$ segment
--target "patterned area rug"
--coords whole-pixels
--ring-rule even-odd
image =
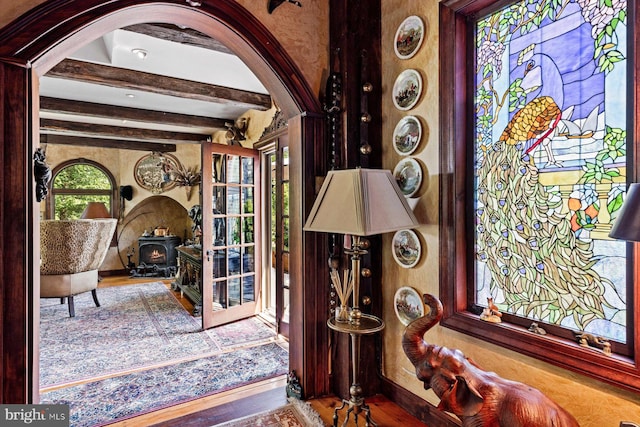
[[[42,389],[53,386],[102,377],[130,370],[223,353],[236,348],[274,341],[275,335],[274,331],[258,319],[251,318],[201,332],[201,319],[192,317],[163,283],[152,283],[112,287],[97,289],[101,307],[95,307],[90,292],[76,296],[76,318],[69,317],[66,303],[61,305],[58,299],[41,299],[40,350],[40,385]]]
[[[97,381],[54,390],[41,394],[41,404],[68,404],[70,408],[70,425],[74,427],[99,426],[213,394],[246,384],[259,381],[287,373],[288,363],[288,352],[276,343],[269,343],[247,348],[239,349],[230,353],[202,358],[174,365],[151,369]]]
[[[289,403],[281,408],[250,416],[240,419],[217,425],[214,427],[326,427],[318,414],[313,410],[309,404],[295,399],[289,399]]]

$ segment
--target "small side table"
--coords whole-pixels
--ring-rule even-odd
[[[327,324],[329,328],[341,333],[347,333],[351,336],[352,356],[352,384],[350,388],[350,400],[342,399],[342,405],[334,410],[333,422],[333,426],[337,427],[338,421],[338,412],[348,404],[346,416],[342,426],[347,426],[350,415],[353,412],[356,425],[358,424],[358,415],[363,411],[365,415],[365,426],[378,425],[370,419],[370,408],[365,403],[362,393],[362,388],[357,379],[359,369],[360,355],[360,339],[362,335],[369,335],[383,330],[385,325],[383,321],[378,317],[366,314],[362,314],[358,324],[347,322],[337,322],[334,317],[328,319]]]

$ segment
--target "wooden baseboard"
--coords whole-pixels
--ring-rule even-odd
[[[428,402],[424,400],[398,385],[383,377],[382,380],[382,393],[389,399],[406,411],[430,427],[446,427],[461,426],[461,422],[457,419],[439,410]]]
[[[128,276],[129,274],[128,270],[124,269],[120,269],[122,270],[117,270],[99,271],[99,275],[103,277],[120,276]]]

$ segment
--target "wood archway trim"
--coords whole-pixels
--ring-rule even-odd
[[[314,151],[316,141],[322,138],[322,112],[320,104],[300,70],[279,43],[257,19],[236,2],[209,2],[199,7],[190,7],[184,1],[166,0],[161,3],[147,0],[127,0],[106,3],[99,0],[50,0],[33,9],[0,31],[0,164],[0,232],[4,238],[0,240],[0,307],[0,403],[37,403],[39,398],[38,382],[39,290],[38,260],[39,252],[38,208],[33,191],[32,160],[39,136],[38,93],[39,77],[73,51],[90,41],[110,31],[137,23],[154,22],[184,25],[214,37],[231,48],[252,70],[268,90],[289,122],[290,141],[300,141],[295,150],[299,158],[297,207],[299,212],[308,212],[312,201],[316,170],[324,162]],[[303,379],[311,395],[326,392],[326,370],[306,360],[313,349],[321,346],[322,336],[312,343],[302,337],[317,337],[316,322],[306,320],[324,316],[323,304],[304,308],[305,295],[297,295],[291,311],[304,318],[299,329],[300,342],[290,345],[292,369],[309,372]],[[298,270],[298,280],[302,283],[302,277],[315,277],[313,270],[322,268],[307,261]],[[291,240],[306,251],[313,251],[313,245],[303,239],[301,232]],[[305,282],[303,292],[317,292],[318,284],[313,280]]]

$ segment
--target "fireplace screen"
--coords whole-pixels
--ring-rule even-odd
[[[175,248],[181,243],[181,239],[176,236],[167,236],[163,237],[156,236],[152,237],[140,237],[138,241],[139,249],[139,264],[154,265],[161,267],[176,266],[177,264],[177,252]]]

